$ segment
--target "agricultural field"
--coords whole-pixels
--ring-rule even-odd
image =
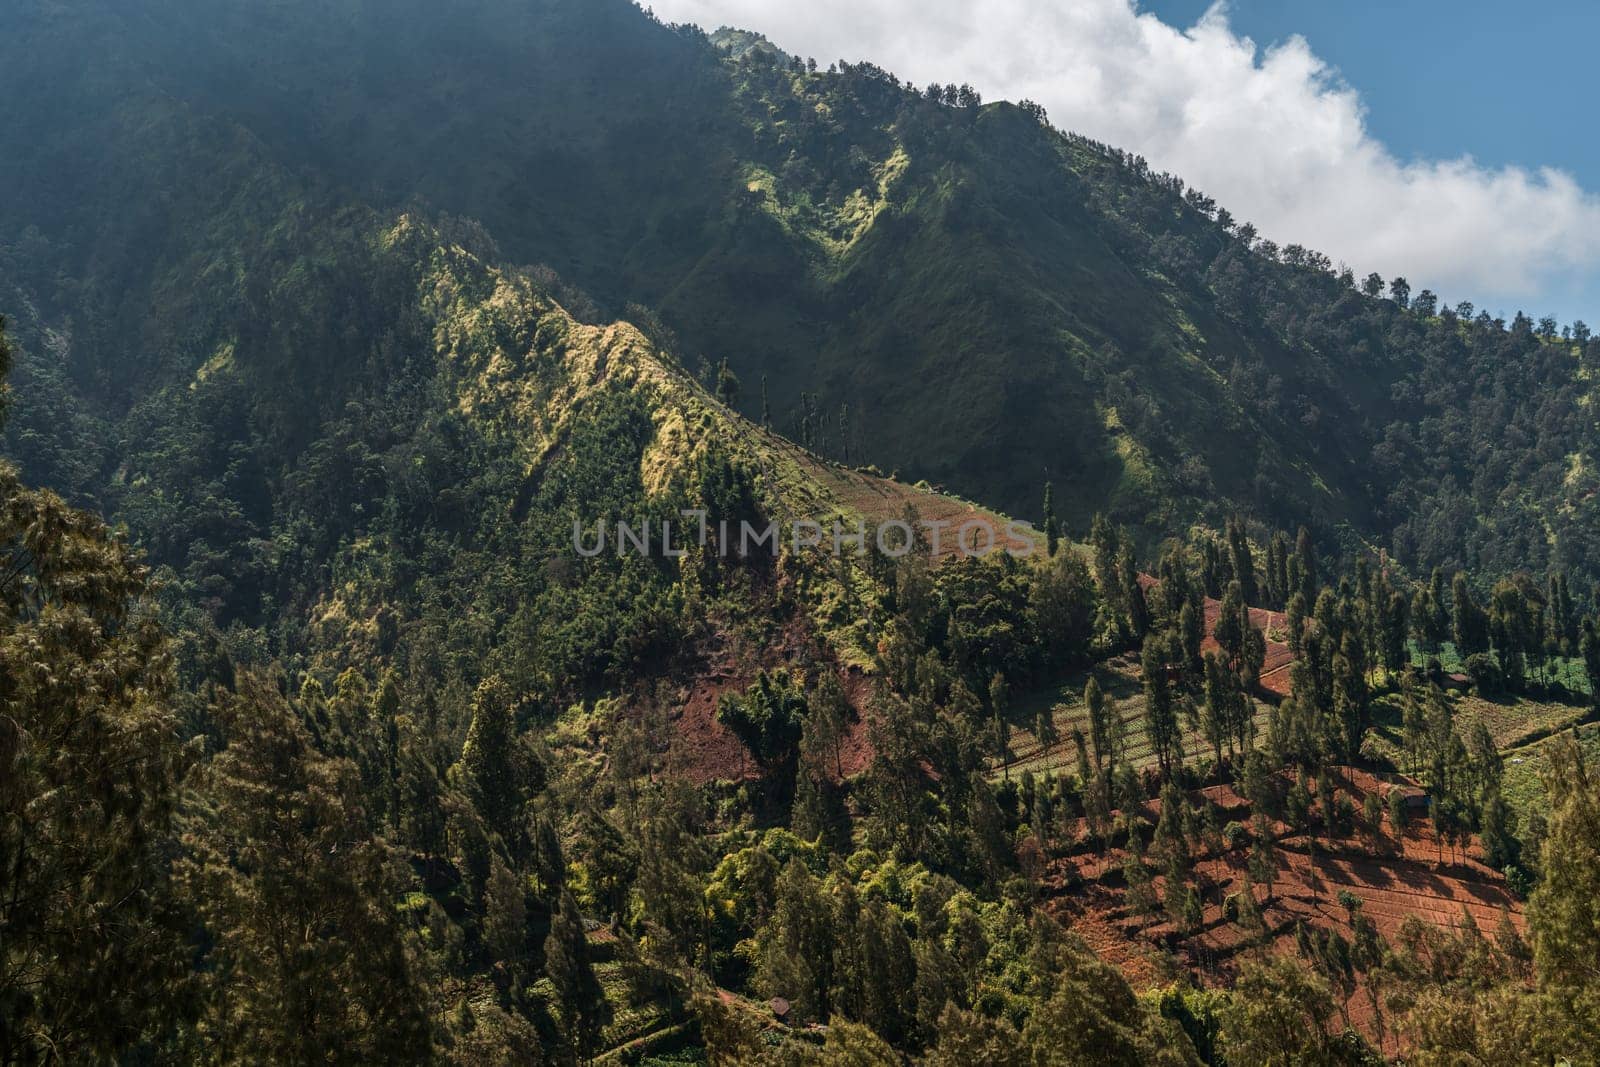
[[[1532,742],[1582,720],[1590,714],[1591,709],[1524,698],[1493,700],[1474,695],[1456,696],[1454,702],[1458,725],[1463,732],[1470,730],[1475,722],[1484,722],[1497,747],[1504,751]]]
[[[1591,708],[1521,697],[1490,698],[1475,694],[1448,694],[1456,717],[1457,728],[1464,737],[1478,721],[1486,725],[1497,748],[1510,759],[1515,751],[1589,718],[1594,714]],[[1373,707],[1373,728],[1363,749],[1369,758],[1387,761],[1402,769],[1406,762],[1403,750],[1403,705],[1399,693],[1388,693],[1375,700]]]
[[[1532,673],[1532,679],[1540,684],[1563,687],[1573,694],[1588,694],[1590,689],[1583,661],[1578,658],[1560,658]],[[1444,642],[1436,653],[1428,653],[1414,639],[1409,642],[1412,664],[1420,670],[1425,669],[1430,659],[1438,659],[1441,668],[1447,673],[1465,673],[1465,662],[1451,642]]]
[[[1156,763],[1143,725],[1145,700],[1137,662],[1130,655],[1109,660],[1060,683],[1023,694],[1014,701],[1009,718],[1011,725],[1010,762],[994,766],[994,777],[1031,771],[1037,773],[1076,767],[1076,750],[1072,737],[1073,729],[1081,730],[1086,738],[1090,731],[1087,709],[1083,701],[1084,688],[1092,676],[1115,705],[1123,722],[1129,763],[1139,771]],[[1197,718],[1183,717],[1185,761],[1193,765],[1212,758],[1212,749],[1200,728]],[[1041,712],[1050,714],[1057,740],[1047,749],[1039,742],[1037,722]],[[1266,703],[1257,699],[1255,721],[1258,734],[1265,731],[1270,708]]]
[[[1524,825],[1531,814],[1548,812],[1548,804],[1541,776],[1556,738],[1550,737],[1522,747],[1506,754],[1503,790],[1507,800],[1517,812]],[[1591,767],[1600,767],[1600,722],[1578,727],[1577,733],[1582,750]]]
[[[1294,956],[1297,923],[1351,937],[1353,913],[1370,918],[1386,941],[1398,942],[1408,918],[1447,930],[1459,928],[1465,915],[1488,937],[1507,925],[1520,937],[1525,931],[1522,907],[1499,873],[1485,866],[1476,841],[1463,850],[1441,849],[1425,823],[1413,822],[1400,835],[1387,823],[1375,834],[1358,822],[1349,835],[1311,838],[1277,823],[1279,865],[1271,891],[1257,886],[1256,899],[1265,929],[1253,930],[1240,923],[1233,906],[1245,888],[1249,833],[1234,847],[1196,849],[1193,875],[1203,894],[1203,922],[1186,934],[1160,909],[1142,914],[1130,906],[1122,868],[1127,853],[1119,847],[1100,857],[1081,839],[1052,864],[1045,883],[1050,908],[1103,957],[1117,964],[1137,988],[1157,988],[1184,970],[1199,976],[1204,984],[1226,985],[1232,980],[1242,959],[1265,943],[1274,951]],[[1367,793],[1412,786],[1409,778],[1341,768],[1337,789],[1358,812]],[[1375,1041],[1380,1031],[1373,1001],[1365,988],[1354,982],[1336,993],[1343,1018]],[[1214,786],[1192,794],[1192,802],[1217,804],[1222,819],[1250,824],[1249,805],[1228,786]],[[1153,884],[1159,898],[1164,878],[1156,872]]]

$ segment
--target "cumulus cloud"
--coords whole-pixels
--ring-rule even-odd
[[[1485,167],[1470,159],[1402,160],[1368,132],[1362,98],[1298,36],[1264,49],[1233,31],[1221,3],[1186,30],[1171,26],[1127,0],[650,0],[655,12],[665,20],[758,30],[789,52],[829,61],[870,59],[916,84],[970,82],[990,99],[1033,99],[1046,106],[1054,124],[1143,155],[1158,169],[1174,172],[1279,243],[1301,243],[1359,270],[1407,276],[1415,288],[1430,286],[1450,300],[1500,301],[1581,315],[1574,303],[1591,293],[1600,261],[1600,200],[1563,172],[1549,168]]]

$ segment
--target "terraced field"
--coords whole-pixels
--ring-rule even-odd
[[[1507,753],[1503,785],[1504,794],[1525,825],[1530,814],[1547,812],[1548,806],[1541,776],[1555,740],[1553,736]],[[1578,734],[1580,746],[1591,768],[1600,767],[1600,722],[1579,727]]]
[[[1076,752],[1071,733],[1076,727],[1087,737],[1091,731],[1082,692],[1092,675],[1115,705],[1124,726],[1129,761],[1136,770],[1155,765],[1155,758],[1146,735],[1144,720],[1145,702],[1138,665],[1131,657],[1120,657],[1073,676],[1064,683],[1029,692],[1015,699],[1012,709],[1011,761],[1005,765],[996,764],[992,773],[995,777],[1029,771],[1038,772],[1076,767]],[[1212,757],[1212,749],[1196,723],[1183,722],[1185,760],[1195,763]],[[1050,711],[1057,741],[1046,750],[1040,743],[1036,727],[1037,716],[1043,711]],[[1257,732],[1265,732],[1270,707],[1263,702],[1255,701]]]
[[[1255,895],[1267,930],[1263,939],[1236,923],[1228,902],[1245,890],[1249,839],[1219,853],[1203,850],[1196,855],[1191,882],[1201,893],[1204,917],[1198,930],[1185,935],[1161,911],[1141,916],[1128,908],[1121,847],[1099,856],[1079,824],[1066,853],[1054,861],[1044,887],[1052,911],[1139,986],[1157,986],[1169,980],[1161,959],[1168,953],[1207,982],[1227,986],[1233,979],[1241,956],[1263,942],[1267,951],[1294,956],[1297,923],[1351,933],[1351,916],[1339,897],[1348,892],[1386,940],[1395,942],[1410,917],[1440,928],[1457,928],[1468,915],[1481,932],[1491,936],[1506,922],[1521,935],[1526,930],[1521,906],[1499,873],[1485,866],[1476,841],[1463,852],[1441,851],[1425,824],[1415,823],[1398,838],[1387,828],[1374,838],[1362,832],[1332,839],[1292,834],[1280,823],[1272,827],[1278,838],[1279,867],[1269,894],[1263,885]],[[1356,770],[1341,770],[1337,788],[1359,811],[1366,793],[1413,786],[1408,779]],[[1249,823],[1248,805],[1227,787],[1212,787],[1190,798],[1218,804],[1226,819]],[[1375,1038],[1371,1005],[1364,988],[1350,989],[1341,1006],[1353,1025]],[[1154,890],[1163,892],[1164,877],[1152,870]],[[1588,741],[1600,750],[1599,728]]]
[[[1548,703],[1523,698],[1501,701],[1493,701],[1477,696],[1458,696],[1453,700],[1460,727],[1465,731],[1471,728],[1474,722],[1481,721],[1486,725],[1497,747],[1503,750],[1514,748],[1583,720],[1589,714],[1590,709],[1555,703]]]
[[[1527,756],[1525,749],[1575,724],[1586,722],[1595,716],[1592,708],[1526,698],[1504,698],[1492,700],[1478,695],[1450,694],[1450,698],[1459,730],[1464,737],[1478,721],[1485,723],[1496,746],[1506,758],[1508,769]],[[1404,766],[1402,702],[1398,693],[1388,693],[1374,703],[1374,727],[1365,744],[1364,751],[1369,758],[1388,761],[1398,766]],[[1540,792],[1536,787],[1528,790],[1530,800]]]

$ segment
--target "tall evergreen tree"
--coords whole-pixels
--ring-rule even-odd
[[[1148,605],[1135,562],[1131,545],[1124,542],[1118,555],[1118,570],[1128,622],[1133,636],[1140,641],[1148,633],[1151,621]]]
[[[1308,529],[1302,526],[1299,530],[1290,566],[1291,580],[1309,605],[1315,602],[1321,584],[1316,549]]]
[[[218,709],[228,733],[228,745],[206,768],[200,786],[204,799],[179,866],[181,882],[207,928],[205,1033],[236,1062],[393,1062],[426,1058],[432,1041],[427,1002],[393,904],[397,896],[384,848],[369,836],[359,802],[359,774],[350,760],[325,757],[315,750],[300,719],[269,684],[246,677],[239,696]]]
[[[1291,552],[1290,541],[1285,533],[1278,531],[1274,535],[1269,546],[1268,565],[1268,578],[1270,607],[1281,611],[1285,606],[1292,592],[1289,574],[1289,559]]]
[[[991,679],[989,686],[989,700],[995,744],[998,756],[1004,766],[1005,779],[1009,781],[1011,723],[1009,719],[1009,687],[1004,676],[997,672]]]
[[[1121,610],[1125,610],[1124,581],[1120,569],[1122,544],[1117,530],[1103,513],[1096,513],[1091,523],[1090,540],[1095,578],[1103,600]]]
[[[476,792],[481,812],[486,822],[511,845],[517,824],[525,769],[519,756],[520,742],[515,733],[510,689],[496,674],[484,680],[475,693],[471,720],[461,757],[461,766]]]
[[[1254,605],[1259,603],[1257,576],[1253,554],[1243,519],[1236,516],[1227,525],[1227,537],[1234,578],[1240,585],[1241,594],[1246,605]]]
[[[588,1062],[596,1051],[602,1030],[611,1017],[611,1007],[593,969],[584,925],[576,902],[570,893],[562,892],[559,907],[552,919],[544,949],[545,969],[554,989],[562,1034],[572,1056],[580,1062]]]
[[[1565,1002],[1587,1017],[1588,1025],[1600,1024],[1600,1006],[1593,994],[1600,985],[1600,783],[1571,733],[1554,741],[1547,763],[1546,786],[1552,808],[1542,852],[1543,877],[1529,901],[1528,924],[1532,939],[1536,972],[1541,989],[1558,992],[1557,1004]]]
[[[25,489],[10,466],[0,462],[0,1063],[115,1061],[174,1023],[175,991],[188,964],[181,944],[163,917],[169,892],[166,856],[181,764],[173,699],[173,664],[166,637],[147,601],[146,573],[135,557],[96,517],[69,508],[53,494]],[[0,332],[0,372],[8,355]]]
[[[1170,779],[1182,761],[1182,743],[1176,699],[1169,676],[1169,668],[1176,666],[1183,652],[1181,639],[1171,634],[1153,634],[1145,641],[1142,660],[1145,700],[1145,725],[1148,742],[1156,758],[1163,779]]]
[[[1451,598],[1453,611],[1452,618],[1452,635],[1459,655],[1463,658],[1472,655],[1489,651],[1490,639],[1487,614],[1478,605],[1472,596],[1465,574],[1458,572],[1453,579]]]
[[[1044,489],[1043,510],[1044,529],[1046,537],[1048,555],[1053,557],[1057,554],[1060,532],[1055,512],[1053,498],[1053,487],[1051,483],[1047,482]]]
[[[1092,675],[1086,684],[1084,698],[1090,725],[1090,737],[1093,748],[1095,774],[1105,777],[1108,787],[1110,774],[1121,760],[1123,735],[1122,720],[1114,703],[1104,693],[1097,680]]]
[[[1594,618],[1585,618],[1581,626],[1580,653],[1589,685],[1591,702],[1600,707],[1600,632]]]

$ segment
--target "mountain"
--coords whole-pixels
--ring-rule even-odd
[[[1453,1062],[1569,1060],[1594,1028],[1592,721],[1600,668],[1594,381],[1600,350],[1581,324],[1507,322],[1265,242],[1201,194],[1122,152],[1052,129],[1035,105],[981,102],[970,87],[914,90],[873,65],[811,65],[750,31],[666,27],[625,0],[13,0],[0,15],[0,371],[7,371],[0,486],[0,1062],[754,1062],[1370,1063],[1396,1053]],[[976,559],[953,549],[948,531],[977,522],[1010,548]],[[872,535],[899,522],[922,531],[902,556]],[[772,524],[771,548],[732,550]],[[829,543],[860,529],[859,554]]]
[[[8,15],[7,90],[20,106],[6,130],[7,232],[60,243],[61,260],[25,254],[14,271],[42,309],[62,278],[100,293],[148,292],[129,257],[171,240],[172,190],[153,195],[142,169],[197,182],[200,203],[276,168],[315,188],[393,213],[415,202],[481,224],[506,262],[543,265],[587,296],[573,305],[594,321],[633,317],[692,368],[727,364],[746,383],[739,405],[757,416],[763,384],[776,427],[826,453],[937,483],[1006,511],[1037,517],[1043,483],[1056,484],[1058,513],[1080,531],[1098,509],[1139,526],[1152,544],[1164,531],[1242,511],[1271,527],[1310,522],[1328,548],[1380,547],[1411,568],[1569,568],[1596,577],[1591,346],[1520,317],[1508,327],[1401,286],[1400,300],[1366,296],[1313,251],[1265,244],[1204,197],[1121,152],[1050,130],[1030,108],[936,101],[869,65],[814,71],[768,46],[659,25],[623,0],[388,4],[245,4],[142,0],[138,4],[16,5]],[[113,414],[147,389],[156,335],[129,350],[127,327],[163,305],[158,294],[73,324],[72,377]],[[104,60],[86,73],[76,59],[86,45]]]

